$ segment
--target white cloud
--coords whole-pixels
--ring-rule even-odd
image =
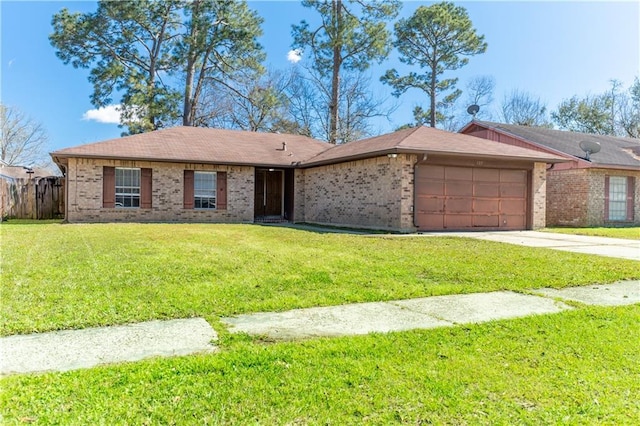
[[[91,120],[96,121],[101,123],[116,124],[120,124],[120,105],[109,105],[109,106],[96,109],[92,109],[87,111],[83,114],[83,120]]]
[[[290,62],[295,64],[295,63],[299,62],[302,58],[302,51],[299,49],[293,49],[288,52],[287,56],[287,60]]]

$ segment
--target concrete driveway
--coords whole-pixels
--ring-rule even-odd
[[[420,235],[454,236],[466,237],[532,247],[540,247],[563,251],[589,254],[640,261],[640,240],[631,240],[612,238],[575,235],[534,231],[499,231],[495,232],[463,232],[429,233]]]

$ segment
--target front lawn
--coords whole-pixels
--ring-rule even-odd
[[[547,228],[543,231],[549,232],[569,234],[593,236],[599,236],[615,238],[627,239],[640,240],[640,227],[622,227],[616,228],[606,227],[584,228],[566,228],[561,227],[557,228]]]
[[[271,344],[266,344],[240,336],[226,336],[221,353],[132,363],[57,374],[12,376],[2,379],[0,401],[4,424],[125,425],[163,424],[194,425],[217,424],[223,425],[252,424],[276,425],[443,424],[530,425],[555,424],[582,425],[633,425],[640,417],[640,350],[640,305],[614,308],[582,308],[557,314],[450,328]]]
[[[246,225],[120,224],[65,225],[57,224],[22,224],[10,221],[0,226],[2,237],[2,287],[0,309],[1,335],[135,322],[144,320],[201,316],[213,321],[218,317],[251,312],[282,310],[294,308],[510,289],[515,291],[548,286],[561,287],[640,278],[639,262],[510,245],[471,239],[440,237],[399,238],[382,236],[370,237],[340,234],[324,234],[278,227]]]

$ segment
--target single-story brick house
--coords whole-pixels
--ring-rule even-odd
[[[553,164],[547,171],[546,221],[548,226],[575,226],[579,227],[640,225],[640,140],[564,131],[545,128],[504,124],[481,121],[472,121],[459,132],[512,146],[522,147],[563,157],[568,162]],[[579,146],[583,142],[600,144],[600,151],[589,155]]]
[[[74,222],[146,221],[151,222],[246,222],[287,221],[409,232],[424,230],[496,229],[531,229],[545,226],[546,170],[549,164],[566,161],[558,155],[484,140],[480,138],[423,127],[413,128],[338,146],[301,136],[189,127],[176,127],[59,150],[50,154],[66,176],[66,221]]]

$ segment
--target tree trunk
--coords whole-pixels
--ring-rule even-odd
[[[430,100],[430,127],[435,128],[436,126],[436,75],[437,77],[436,71],[437,71],[435,66],[431,69]]]
[[[195,69],[196,55],[197,55],[196,48],[197,27],[199,20],[199,13],[200,1],[198,0],[193,2],[191,25],[189,37],[190,42],[189,51],[187,60],[183,110],[183,126],[193,126],[194,117],[193,116],[193,86]]]
[[[186,78],[184,95],[183,118],[183,126],[193,126],[192,107],[192,90],[194,75],[194,62],[191,56],[188,61],[187,66]]]
[[[335,20],[336,30],[334,43],[333,44],[333,57],[332,80],[331,102],[329,107],[330,111],[330,117],[329,142],[333,144],[337,144],[338,112],[339,91],[340,81],[341,53],[342,41],[342,0],[333,0],[333,12]]]

